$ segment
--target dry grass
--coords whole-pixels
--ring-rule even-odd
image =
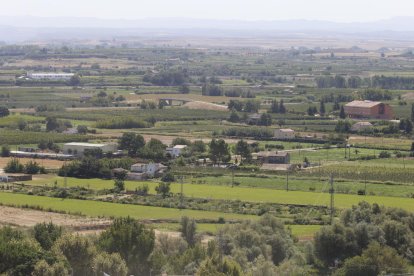
[[[43,166],[47,169],[57,169],[61,167],[64,163],[64,161],[57,160],[43,159],[37,159],[23,158],[19,158],[20,162],[23,164],[25,164],[30,161],[35,161],[42,166]],[[12,158],[8,157],[0,157],[0,168],[4,168],[10,160]]]

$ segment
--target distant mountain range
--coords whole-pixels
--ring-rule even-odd
[[[158,34],[177,34],[210,35],[214,34],[227,35],[236,35],[250,34],[265,35],[270,31],[276,31],[284,33],[295,32],[311,33],[316,32],[325,32],[343,34],[356,34],[367,33],[379,35],[390,34],[394,35],[400,33],[401,38],[406,38],[408,32],[410,37],[414,37],[414,17],[399,17],[371,22],[339,23],[335,22],[311,20],[285,20],[263,21],[221,20],[216,20],[181,18],[156,18],[132,20],[87,18],[65,17],[38,17],[28,16],[20,17],[0,16],[0,41],[18,41],[34,39],[41,37],[58,37],[67,34],[76,34],[81,37],[92,33],[96,35],[129,35],[134,34],[133,30],[142,30],[144,34],[156,30]]]

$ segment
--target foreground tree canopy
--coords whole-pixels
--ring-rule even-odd
[[[203,244],[197,230],[197,222],[189,217],[182,217],[180,224],[181,237],[173,237],[163,233],[156,237],[152,229],[131,218],[116,218],[110,227],[97,236],[81,236],[67,232],[62,228],[51,223],[39,224],[26,233],[6,226],[0,229],[0,272],[9,275],[99,275],[105,273],[118,276],[131,275],[159,275],[163,273],[178,275],[277,275],[372,275],[401,274],[411,272],[414,261],[413,253],[414,214],[399,209],[387,208],[362,202],[357,206],[342,212],[341,220],[330,226],[324,226],[315,235],[314,242],[297,242],[283,222],[269,215],[265,215],[258,220],[224,225],[218,231],[215,238]]]

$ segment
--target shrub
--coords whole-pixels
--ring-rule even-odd
[[[389,152],[385,151],[381,151],[379,154],[379,158],[390,158],[391,156],[391,154]]]
[[[4,170],[7,173],[21,173],[24,171],[24,167],[23,164],[20,163],[19,159],[15,158],[12,158],[7,164]]]

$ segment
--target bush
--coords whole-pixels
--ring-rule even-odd
[[[36,174],[40,172],[41,168],[37,162],[35,161],[30,161],[26,163],[24,167],[24,172],[27,174]]]
[[[5,145],[3,145],[1,151],[1,157],[9,157],[10,155],[10,150],[9,146]]]
[[[8,108],[3,106],[0,106],[0,117],[5,117],[9,115],[10,113]]]
[[[12,158],[7,164],[4,170],[7,173],[21,173],[24,171],[24,167],[23,164],[20,163],[19,159],[15,158]]]
[[[385,151],[381,151],[379,154],[379,158],[390,158],[391,156],[391,154],[389,152]]]
[[[167,172],[162,176],[161,181],[166,182],[171,182],[175,181],[175,177],[173,173],[171,172]]]
[[[170,183],[161,182],[155,189],[157,193],[158,194],[159,194],[164,198],[170,196]]]

